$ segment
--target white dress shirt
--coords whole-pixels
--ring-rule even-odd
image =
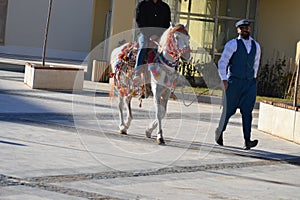
[[[227,80],[228,78],[227,67],[232,56],[235,51],[236,53],[237,48],[237,44],[236,38],[231,40],[226,43],[222,54],[220,59],[218,62],[218,69],[221,80]],[[257,76],[261,54],[261,49],[259,44],[251,37],[247,40],[243,39],[239,34],[239,37],[237,39],[241,39],[245,45],[246,49],[249,54],[251,50],[252,40],[255,42],[256,46],[256,52],[254,64],[253,68],[254,70],[254,78],[258,77]]]

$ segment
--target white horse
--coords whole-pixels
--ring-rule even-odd
[[[175,87],[176,81],[179,75],[177,72],[178,63],[180,58],[185,61],[189,60],[190,56],[190,40],[186,26],[181,24],[175,25],[171,25],[162,35],[158,44],[158,50],[156,54],[152,54],[152,58],[148,66],[144,73],[144,78],[148,75],[155,104],[156,112],[156,118],[144,132],[149,139],[154,129],[157,128],[157,144],[165,144],[163,137],[162,124],[162,120],[166,113],[167,109],[167,103],[171,93],[171,88]],[[132,97],[136,96],[138,92],[141,88],[136,86],[132,78],[136,55],[138,48],[137,43],[127,43],[117,48],[112,52],[111,59],[111,64],[113,72],[112,75],[114,78],[114,94],[118,96],[119,104],[118,104],[120,123],[119,127],[120,131],[120,134],[127,134],[127,130],[129,129],[132,119],[133,119],[131,109],[131,101]],[[124,107],[124,103],[126,103],[127,109],[127,118],[125,122],[123,112]],[[146,90],[143,86],[141,90]]]

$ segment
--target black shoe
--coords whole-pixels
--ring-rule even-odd
[[[223,146],[223,132],[219,131],[219,129],[216,129],[215,132],[215,141],[218,145]]]
[[[257,146],[258,142],[258,140],[254,140],[252,141],[246,141],[245,144],[245,148],[243,149],[248,150],[249,150],[254,147]]]

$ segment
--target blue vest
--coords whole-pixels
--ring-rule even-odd
[[[240,79],[245,79],[250,80],[254,78],[254,70],[253,68],[255,60],[256,50],[256,45],[254,41],[252,39],[251,44],[251,49],[249,53],[249,55],[246,48],[242,40],[240,39],[236,39],[237,43],[237,48],[236,52],[234,52],[230,60],[229,65],[229,75],[230,77],[234,77]]]

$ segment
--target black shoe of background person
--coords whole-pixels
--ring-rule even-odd
[[[215,141],[218,145],[223,146],[223,132],[219,131],[218,127],[215,131]]]
[[[251,141],[245,141],[245,148],[243,149],[248,150],[249,150],[254,147],[257,146],[258,142],[258,140],[252,140],[254,141],[249,140]]]

